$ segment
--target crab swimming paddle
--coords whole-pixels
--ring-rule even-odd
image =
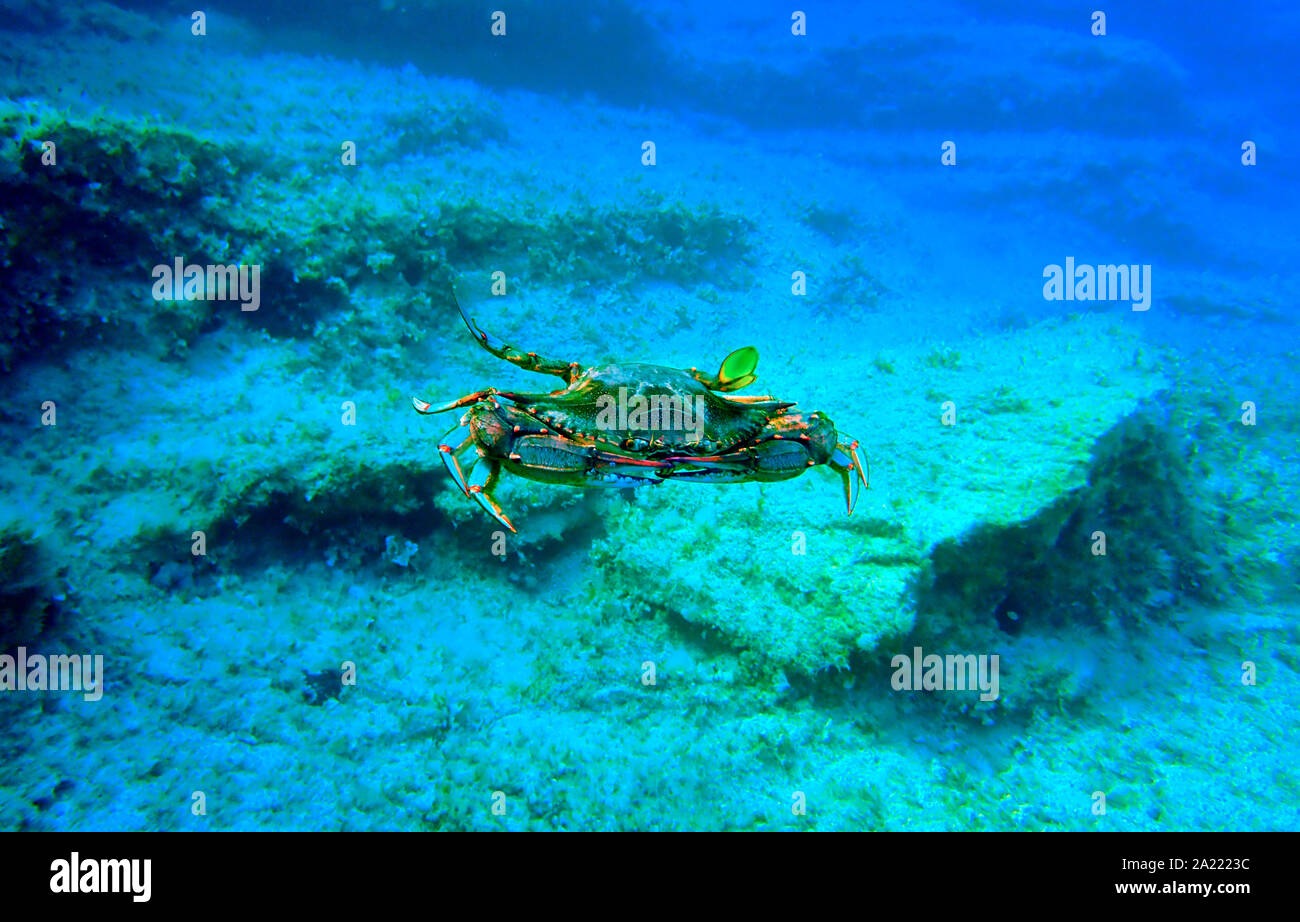
[[[747,346],[734,351],[724,359],[718,373],[721,391],[730,391],[742,388],[756,379],[755,371],[758,361],[758,352],[755,347]]]

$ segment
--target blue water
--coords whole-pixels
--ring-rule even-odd
[[[1300,14],[1292,4],[1128,3],[1093,12],[1069,3],[814,4],[801,19],[777,3],[519,3],[494,23],[492,3],[229,1],[198,19],[171,3],[26,4],[0,25],[2,284],[0,565],[0,829],[405,829],[1294,829],[1299,825],[1300,539],[1297,529],[1297,65]],[[709,375],[741,346],[758,349],[758,382],[722,395],[796,403],[709,451],[617,449],[667,477],[615,462],[586,419],[500,416],[484,389],[537,394],[569,386],[568,363],[616,386],[656,388],[684,367]],[[872,479],[849,515],[831,450],[856,440]],[[924,680],[925,654],[971,658],[977,690]],[[807,434],[814,410],[835,421],[824,452],[762,437]],[[487,354],[460,322],[456,302],[511,355],[520,368]],[[491,501],[461,491],[443,454],[466,438],[460,473]],[[540,427],[500,448],[490,420]],[[414,413],[411,394],[436,406],[480,394],[442,417]],[[1097,288],[1108,265],[1142,288]],[[1090,266],[1047,293],[1053,267]],[[579,488],[616,472],[628,489]],[[211,266],[232,266],[231,289],[217,289]],[[527,370],[534,350],[560,377]]]

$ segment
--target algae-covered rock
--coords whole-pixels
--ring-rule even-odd
[[[29,528],[15,522],[0,524],[0,654],[20,645],[34,643],[41,635],[46,626],[46,617],[57,593],[50,583],[53,576],[50,560]]]
[[[0,155],[0,191],[7,205],[0,222],[0,283],[9,295],[0,313],[0,368],[60,344],[79,345],[113,338],[156,355],[179,354],[210,329],[237,320],[281,338],[311,337],[324,353],[356,352],[355,321],[341,315],[360,312],[376,341],[414,338],[421,325],[389,302],[427,303],[431,292],[443,291],[452,272],[490,265],[538,288],[571,284],[575,278],[627,288],[632,279],[647,277],[684,283],[733,277],[749,256],[752,221],[712,205],[672,203],[653,190],[634,190],[617,201],[575,201],[560,211],[499,190],[443,184],[426,159],[447,144],[478,146],[505,138],[498,116],[469,92],[413,95],[387,113],[400,129],[366,152],[372,163],[420,153],[424,164],[371,172],[333,162],[310,169],[253,140],[162,125],[149,118],[76,114],[44,105],[0,101],[0,135],[14,140]],[[188,266],[257,266],[258,306],[244,314],[231,300],[155,298],[153,270],[179,259]]]
[[[184,130],[148,122],[104,116],[77,119],[51,108],[0,101],[0,134],[12,140],[0,158],[0,191],[6,204],[0,227],[0,283],[8,293],[0,338],[0,365],[7,369],[15,355],[38,352],[66,338],[76,338],[108,328],[126,330],[138,340],[189,338],[208,320],[211,301],[152,301],[152,266],[180,257],[196,263],[238,261],[240,248],[228,239],[236,185],[247,160],[235,147],[216,144]]]
[[[871,460],[872,485],[851,517],[845,517],[839,478],[826,468],[810,470],[796,480],[772,485],[713,486],[671,484],[656,488],[612,521],[593,554],[603,573],[600,593],[637,611],[666,610],[754,652],[765,663],[805,674],[847,664],[851,652],[873,650],[885,639],[911,631],[917,614],[916,591],[930,576],[931,559],[974,535],[989,535],[995,546],[1046,510],[1057,531],[1081,500],[1098,445],[1166,382],[1121,323],[1098,316],[1044,322],[1031,330],[934,349],[895,350],[869,372],[873,356],[864,355],[859,369],[825,376],[853,379],[855,388],[839,390],[766,367],[762,390],[830,415],[842,431],[860,439]],[[1120,462],[1110,481],[1120,483],[1143,476],[1132,460]],[[1142,443],[1152,464],[1172,450],[1150,437]],[[1179,510],[1171,506],[1150,509],[1152,518],[1166,524]]]

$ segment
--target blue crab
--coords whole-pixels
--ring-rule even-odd
[[[855,440],[842,441],[828,415],[796,412],[794,404],[765,396],[728,396],[756,380],[757,349],[743,346],[726,357],[716,373],[639,363],[618,363],[585,368],[577,362],[550,359],[493,338],[457,306],[467,330],[489,353],[527,370],[559,377],[566,386],[547,393],[508,392],[488,387],[438,407],[412,396],[415,411],[428,415],[470,407],[438,444],[441,459],[459,488],[505,528],[516,530],[493,496],[503,470],[534,481],[579,486],[643,487],[674,481],[693,483],[773,482],[794,478],[810,467],[825,465],[841,474],[849,515],[868,480]]]

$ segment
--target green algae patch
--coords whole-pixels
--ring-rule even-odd
[[[46,628],[49,613],[57,608],[63,597],[62,581],[55,568],[55,561],[46,542],[37,537],[33,530],[20,522],[10,520],[0,523],[0,655],[17,646],[36,642]]]
[[[115,341],[162,356],[184,354],[206,333],[229,322],[254,326],[278,338],[311,338],[325,353],[356,352],[352,327],[356,314],[383,339],[414,340],[421,331],[406,303],[419,307],[457,271],[502,267],[515,280],[541,287],[565,286],[577,278],[627,291],[642,277],[687,284],[736,278],[750,258],[753,222],[709,204],[685,204],[630,185],[618,199],[594,204],[579,197],[562,210],[531,200],[516,187],[447,181],[435,163],[435,153],[450,144],[478,147],[506,140],[499,116],[472,105],[474,94],[411,92],[391,115],[398,126],[424,118],[422,132],[396,131],[406,149],[366,148],[366,163],[403,161],[400,171],[317,163],[310,169],[249,139],[164,125],[150,118],[74,112],[26,102],[0,101],[0,134],[12,140],[0,156],[0,190],[7,208],[0,225],[0,283],[10,295],[1,313],[0,369],[8,370],[19,358],[55,347]],[[228,299],[156,299],[154,268],[179,260],[190,266],[257,266],[260,308],[244,313]]]
[[[845,517],[840,479],[827,468],[812,469],[793,481],[768,485],[717,486],[672,484],[643,491],[635,504],[609,518],[608,532],[593,548],[602,596],[642,613],[666,610],[755,654],[762,663],[804,674],[849,665],[849,658],[913,631],[918,614],[917,591],[931,583],[936,552],[951,568],[955,560],[979,574],[981,557],[952,552],[972,535],[997,547],[1048,509],[1041,525],[1049,538],[1081,503],[1100,451],[1131,446],[1131,440],[1106,437],[1167,384],[1122,323],[1096,315],[1045,322],[1029,330],[935,348],[929,345],[890,352],[891,375],[870,375],[863,369],[823,371],[825,377],[856,380],[859,386],[832,393],[823,380],[811,382],[768,366],[763,372],[762,391],[832,415],[842,429],[860,440],[870,459],[872,484],[852,516]],[[1118,485],[1142,475],[1142,463],[1120,468],[1112,479]],[[1150,454],[1162,458],[1174,448],[1150,439]],[[1164,506],[1151,514],[1162,521],[1181,512]],[[986,584],[978,604],[997,605]]]
[[[0,226],[0,283],[9,294],[0,341],[0,364],[7,369],[17,355],[43,349],[65,337],[121,327],[135,337],[188,338],[207,321],[211,303],[204,301],[152,302],[150,267],[178,256],[220,263],[228,256],[220,242],[227,234],[237,178],[246,164],[236,148],[208,142],[185,130],[105,116],[78,119],[48,107],[23,106],[0,101],[0,134],[11,140],[0,157],[0,191],[7,205]]]

